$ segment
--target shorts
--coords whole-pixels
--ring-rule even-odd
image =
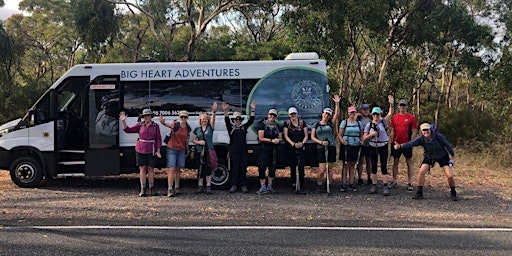
[[[370,146],[363,146],[362,145],[361,150],[360,158],[364,157],[368,157],[370,156],[369,147]]]
[[[360,158],[360,150],[361,146],[355,146],[345,145],[341,145],[340,147],[339,160],[343,161],[347,160],[347,162],[357,162],[358,158],[359,156]],[[345,154],[347,157],[347,159],[345,159]],[[348,151],[346,150],[347,148],[348,150]]]
[[[336,146],[328,146],[328,159],[327,159],[329,163],[332,163],[336,162]],[[318,163],[326,163],[325,155],[325,151],[324,148],[317,148],[317,151]]]
[[[156,163],[156,157],[152,154],[144,154],[136,152],[136,166],[147,166],[154,167]]]
[[[185,162],[186,150],[175,150],[171,148],[167,147],[166,157],[167,161],[166,167],[176,167],[181,168],[185,167]]]
[[[422,164],[427,164],[433,167],[436,162],[438,163],[440,167],[448,166],[449,164],[449,159],[450,161],[448,154],[446,154],[446,155],[439,159],[432,159],[426,156],[424,156],[424,158],[422,162]]]
[[[406,158],[412,158],[413,152],[413,148],[400,148],[395,150],[394,145],[395,144],[391,143],[391,156],[394,158],[400,158],[401,154],[402,155]]]

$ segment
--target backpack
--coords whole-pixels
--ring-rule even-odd
[[[357,120],[355,121],[357,122],[360,132],[362,129],[362,125],[361,121]],[[343,120],[345,121],[345,126],[341,128],[345,129],[346,129],[346,128],[348,125],[348,119]]]
[[[264,124],[264,131],[266,132],[267,130],[271,132],[270,133],[275,135],[278,136],[279,134],[279,128],[277,123],[275,123],[275,127],[273,128],[270,127],[267,119],[260,119],[259,124]]]
[[[288,120],[287,122],[286,120],[285,127],[286,125],[288,129],[292,129],[291,124],[292,123]],[[304,121],[300,119],[299,118],[299,123],[298,127],[301,127],[301,129],[304,125]]]
[[[167,133],[165,138],[164,139],[164,143],[167,144],[168,144],[169,141],[172,135],[173,135],[179,130],[181,126],[180,122],[176,122],[176,123],[173,128],[174,129],[171,129],[169,133]],[[189,124],[187,122],[187,134],[191,132],[191,128]]]

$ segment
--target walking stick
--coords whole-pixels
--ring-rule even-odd
[[[357,170],[360,159],[360,158],[362,143],[360,143],[361,145],[359,146],[358,153],[355,165],[356,170]],[[354,182],[356,181],[355,178],[355,174],[354,177]],[[361,177],[359,177],[357,178],[361,179]],[[359,176],[359,172],[358,175]]]
[[[204,145],[200,154],[200,165],[198,169],[198,179],[200,179],[201,178],[202,170],[204,162],[204,157],[206,145]]]
[[[328,153],[328,146],[324,146],[324,150],[326,163],[326,191],[329,196],[330,193],[330,183],[329,170]]]
[[[295,169],[296,175],[296,193],[299,193],[300,191],[300,187],[299,170],[300,154],[299,155],[297,151],[296,152],[296,164],[297,164]],[[295,150],[297,150],[296,148]]]

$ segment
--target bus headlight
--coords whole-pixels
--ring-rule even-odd
[[[0,130],[0,136],[2,136],[8,133],[9,131],[9,129],[2,129],[4,130]]]

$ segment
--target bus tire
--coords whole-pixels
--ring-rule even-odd
[[[218,167],[216,169],[212,170],[212,179],[211,184],[212,182],[212,188],[218,190],[226,190],[230,188],[231,182],[231,176],[229,170],[225,164],[223,163],[219,163]]]
[[[17,185],[24,188],[31,188],[39,186],[39,185],[43,179],[44,175],[42,166],[40,162],[32,157],[20,157],[14,161],[11,165],[10,170],[10,175],[13,182]]]

